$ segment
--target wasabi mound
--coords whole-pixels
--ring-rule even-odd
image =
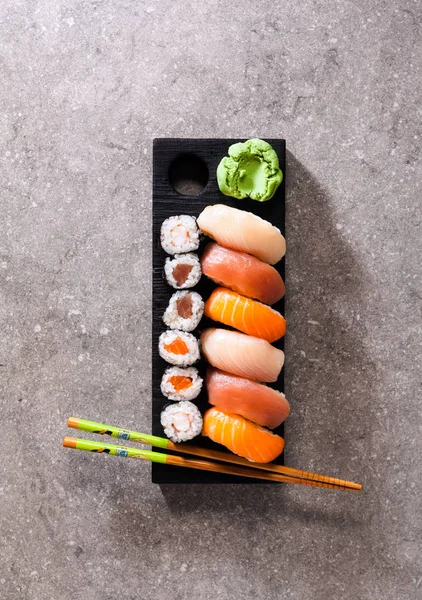
[[[229,156],[224,157],[220,162],[217,169],[217,179],[220,190],[223,194],[240,199],[248,197],[260,202],[270,200],[274,195],[283,178],[283,174],[279,167],[278,157],[271,145],[260,139],[251,139],[244,142],[231,145],[228,150]]]

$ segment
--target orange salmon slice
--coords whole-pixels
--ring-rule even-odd
[[[213,291],[210,297],[205,304],[205,315],[214,320],[232,327],[252,336],[264,339],[271,343],[279,339],[285,334],[286,328],[286,322],[284,318],[280,313],[268,306],[259,302],[243,296],[233,291],[220,287]]]
[[[208,437],[215,442],[226,446],[230,451],[251,461],[261,463],[266,463],[272,461],[281,454],[284,448],[284,439],[264,428],[238,415],[233,414],[214,408],[207,410],[204,416],[203,431],[203,435]]]
[[[192,384],[192,380],[190,377],[178,375],[173,375],[175,376],[170,377],[168,381],[173,386],[177,393],[178,392],[183,391],[189,388]]]
[[[183,355],[188,353],[188,347],[186,343],[180,338],[176,338],[173,342],[164,345],[165,350],[171,353],[178,355]]]

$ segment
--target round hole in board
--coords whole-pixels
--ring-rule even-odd
[[[172,161],[169,170],[169,179],[172,186],[175,191],[182,195],[196,196],[205,189],[209,179],[209,174],[207,165],[201,158],[194,154],[181,154]]]

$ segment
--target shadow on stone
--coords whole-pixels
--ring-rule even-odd
[[[286,339],[286,394],[292,405],[292,413],[286,424],[286,464],[324,472],[347,479],[361,480],[362,472],[360,458],[367,456],[373,426],[376,418],[371,404],[377,373],[366,349],[365,307],[370,303],[370,277],[358,260],[350,245],[340,223],[336,222],[329,196],[312,175],[290,152],[288,158],[287,233],[288,246],[286,272],[288,333]]]

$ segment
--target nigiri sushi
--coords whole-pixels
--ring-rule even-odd
[[[207,206],[198,217],[197,222],[200,229],[223,246],[250,254],[269,264],[275,264],[284,256],[286,248],[285,239],[279,230],[270,223],[251,213],[224,205],[219,204]]]
[[[212,366],[227,372],[261,382],[276,382],[284,363],[284,353],[270,344],[265,340],[237,332],[223,329],[211,328],[203,332],[200,339],[204,356]]]
[[[227,413],[216,408],[212,408],[207,410],[204,416],[202,434],[208,437],[215,442],[225,446],[234,453],[251,461],[259,463],[267,463],[272,461],[283,452],[284,445],[284,439],[264,428],[238,415]]]
[[[265,385],[209,367],[207,373],[205,381],[207,390],[209,403],[224,411],[240,415],[258,424],[272,429],[279,426],[288,416],[290,411],[290,405],[283,394]]]
[[[281,314],[270,307],[257,301],[247,298],[233,291],[223,288],[217,288],[211,295],[205,304],[205,315],[210,318],[232,327],[250,335],[264,339],[269,342],[273,342],[284,336],[286,329],[286,322],[284,318]]]
[[[285,295],[285,286],[282,278],[275,268],[253,256],[246,253],[229,249],[212,242],[207,245],[201,259],[202,272],[212,280],[241,294],[251,298],[257,299],[266,304],[272,305]]]

